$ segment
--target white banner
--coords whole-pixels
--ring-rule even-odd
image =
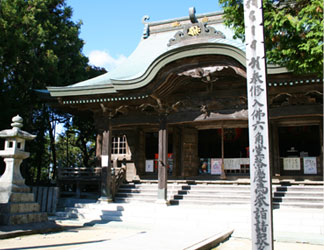
[[[316,157],[305,157],[303,158],[304,174],[317,174],[317,162]]]
[[[249,162],[249,158],[225,158],[224,161],[224,169],[229,170],[239,170],[241,167],[241,165],[247,165],[251,162]]]
[[[154,172],[154,160],[146,160],[146,165],[145,166],[146,172]]]
[[[301,169],[300,160],[300,158],[295,157],[291,157],[289,158],[284,158],[283,161],[283,168],[284,170],[288,170],[297,171]]]
[[[108,167],[109,157],[108,155],[101,155],[101,166],[104,167]]]
[[[212,158],[211,161],[211,174],[214,175],[221,175],[222,172],[221,167],[222,163],[222,159],[217,158],[216,160],[216,158]]]

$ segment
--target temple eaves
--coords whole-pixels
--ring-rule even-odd
[[[64,87],[46,87],[52,97],[77,96],[103,94],[114,94],[122,91],[133,90],[144,87],[152,81],[161,68],[173,61],[191,56],[208,55],[222,55],[230,57],[245,67],[245,45],[241,40],[233,39],[234,32],[224,25],[222,18],[224,12],[215,12],[196,16],[193,9],[190,17],[179,18],[156,22],[148,22],[148,16],[143,18],[144,28],[144,35],[134,52],[129,56],[125,62],[115,69],[100,76]],[[276,68],[274,72],[279,71]]]

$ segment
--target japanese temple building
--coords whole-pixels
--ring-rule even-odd
[[[96,152],[109,181],[110,169],[113,161],[127,166],[127,179],[159,178],[159,197],[163,199],[166,179],[204,178],[216,180],[230,176],[249,176],[249,158],[247,90],[245,46],[241,40],[233,39],[233,31],[223,24],[223,12],[195,15],[193,8],[188,17],[156,22],[149,22],[147,17],[143,17],[144,31],[140,42],[135,50],[124,63],[114,70],[95,78],[64,87],[48,87],[49,94],[57,100],[61,108],[78,112],[92,112],[97,130],[97,141]],[[323,180],[323,80],[317,75],[300,75],[275,65],[268,65],[267,70],[268,101],[269,109],[270,159],[272,174],[275,177],[305,178]]]

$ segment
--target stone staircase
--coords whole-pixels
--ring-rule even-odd
[[[183,205],[187,204],[194,205],[198,204],[203,205],[232,204],[245,204],[249,203],[249,185],[239,185],[206,184],[168,183],[168,200],[170,200],[171,205]],[[157,198],[157,183],[129,183],[121,186],[116,196],[115,201],[120,203],[129,202],[155,202]]]
[[[323,185],[295,185],[285,184],[283,185],[273,185],[273,204],[275,208],[284,207],[312,208],[323,208],[324,204],[324,189]]]
[[[235,183],[219,184],[211,182],[190,182],[186,183],[176,182],[172,182],[168,184],[168,200],[170,200],[171,205],[216,205],[221,204],[225,205],[238,204],[250,204],[250,187],[249,183]],[[315,208],[323,208],[324,200],[323,185],[300,185],[288,183],[277,183],[273,185],[273,208],[286,207]],[[152,203],[156,201],[157,193],[157,183],[151,182],[142,182],[138,183],[130,183],[122,185],[116,195],[116,202],[121,203],[150,202]]]
[[[155,203],[157,199],[157,181],[143,181],[135,183],[129,183],[121,185],[115,199],[115,203],[110,204],[104,203],[100,203],[96,200],[84,199],[61,199],[59,211],[53,219],[57,220],[74,219],[92,221],[104,220],[109,221],[121,221],[121,218],[131,220],[138,218],[141,220],[146,217],[143,204],[151,205]],[[190,205],[207,207],[210,206],[227,205],[250,206],[250,186],[248,182],[240,183],[225,182],[221,184],[214,182],[176,182],[169,181],[168,186],[168,199],[171,205],[180,206]],[[289,183],[277,183],[273,185],[273,207],[276,209],[286,207],[316,209],[322,209],[324,203],[323,198],[323,185],[292,185]],[[130,204],[141,207],[138,212],[130,214],[124,209],[125,205],[129,206]]]
[[[14,225],[30,223],[41,222],[46,222],[48,218],[47,217],[47,213],[43,212],[40,212],[40,206],[35,200],[34,194],[30,192],[30,188],[26,186],[27,187],[16,187],[14,192],[11,193],[9,202],[6,204],[0,204],[0,210],[1,214],[0,217],[0,225]]]

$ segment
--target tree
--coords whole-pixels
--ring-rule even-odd
[[[25,124],[31,124],[33,108],[37,99],[34,89],[45,89],[46,85],[60,85],[72,83],[82,79],[88,59],[80,53],[83,46],[83,42],[78,36],[81,23],[76,24],[71,21],[72,9],[67,7],[64,0],[1,0],[0,5],[0,99],[1,106],[6,108],[2,114],[0,119],[0,128],[9,121],[13,113],[24,112],[25,120]]]
[[[31,158],[24,162],[25,168],[24,173],[30,175],[30,182],[40,182],[50,163],[51,156],[48,152],[49,147],[55,152],[53,122],[63,116],[44,103],[39,97],[35,89],[44,89],[49,85],[54,86],[67,85],[87,79],[93,75],[101,73],[102,69],[95,68],[88,66],[88,58],[82,54],[83,42],[79,37],[81,22],[75,23],[71,20],[72,14],[72,9],[66,5],[65,0],[0,0],[0,105],[1,109],[0,124],[0,130],[10,127],[11,117],[19,113],[24,119],[24,129],[38,136],[35,140],[27,144],[27,150],[31,152]],[[52,153],[52,161],[55,157]]]
[[[268,63],[277,64],[297,73],[314,73],[322,76],[323,72],[323,4],[322,0],[263,0],[265,41],[266,53]],[[240,38],[244,40],[244,27],[243,0],[218,0],[222,5],[224,10],[225,24],[235,30],[235,38]]]

